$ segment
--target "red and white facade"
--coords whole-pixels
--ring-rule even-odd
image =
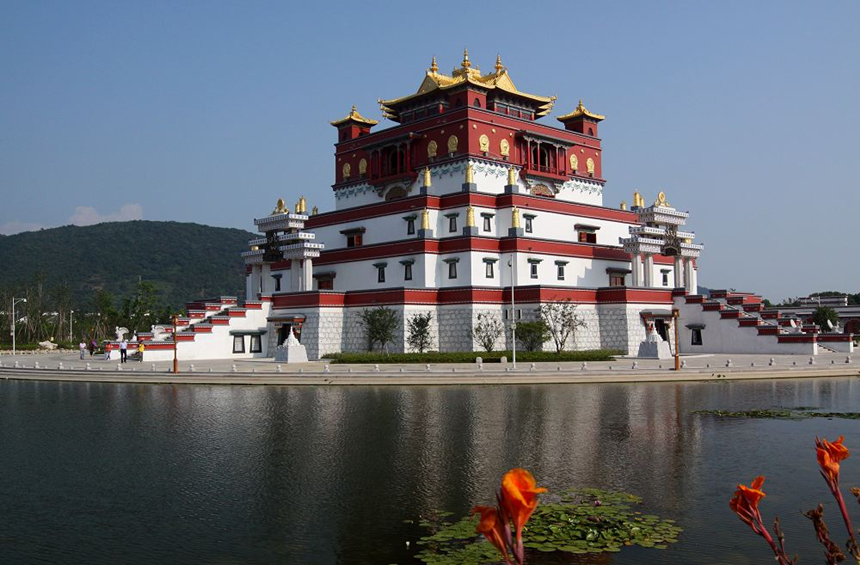
[[[476,350],[470,331],[480,313],[488,313],[511,325],[510,292],[515,284],[517,320],[533,319],[541,302],[572,299],[588,325],[569,346],[582,349],[599,347],[635,351],[646,332],[640,312],[671,309],[676,285],[695,293],[695,259],[702,247],[691,243],[693,234],[676,230],[683,222],[664,221],[666,217],[687,219],[662,200],[646,208],[637,193],[633,208],[605,207],[601,141],[597,129],[604,117],[588,111],[580,101],[573,112],[559,117],[559,127],[537,121],[551,111],[556,99],[519,92],[498,59],[493,73],[481,74],[466,56],[452,75],[440,74],[434,60],[416,94],[379,102],[384,114],[395,125],[379,131],[353,108],[347,117],[332,123],[338,132],[335,154],[335,211],[307,215],[303,198],[294,214],[284,209],[283,203],[269,216],[254,221],[262,235],[244,255],[247,263],[247,298],[270,304],[268,348],[272,351],[287,327],[300,328],[301,340],[312,358],[331,352],[366,349],[366,339],[357,318],[362,309],[386,305],[402,314],[401,335],[393,348],[406,350],[403,326],[412,313],[432,311],[437,350]],[[665,252],[667,228],[685,249],[683,259]],[[501,339],[497,347],[511,347]]]

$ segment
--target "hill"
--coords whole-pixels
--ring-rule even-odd
[[[154,282],[163,302],[180,308],[188,300],[223,295],[244,295],[244,264],[239,254],[247,248],[247,241],[256,235],[244,230],[214,227],[190,223],[148,221],[105,222],[87,227],[67,226],[0,237],[0,290],[12,293],[32,285],[38,278],[42,279],[45,290],[49,292],[64,280],[70,286],[72,308],[89,308],[98,290],[105,289],[117,298],[132,295],[139,280]]]

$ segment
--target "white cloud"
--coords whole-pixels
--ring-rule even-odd
[[[141,204],[126,204],[121,207],[119,211],[103,215],[99,214],[95,208],[86,206],[77,206],[69,221],[72,225],[85,226],[106,222],[111,222],[137,220],[141,220],[144,216]]]
[[[16,221],[11,221],[0,225],[0,234],[11,235],[27,231],[35,231],[47,227],[41,224]]]

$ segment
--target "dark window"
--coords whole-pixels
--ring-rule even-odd
[[[412,263],[408,263],[404,265],[404,280],[408,280],[406,281],[412,280]]]
[[[453,261],[449,261],[451,262],[448,262],[448,275],[449,279],[456,279],[457,277],[457,262]]]
[[[378,268],[377,266],[378,276],[378,282],[380,283],[384,283],[385,281],[385,267],[383,266],[379,266]]]
[[[625,286],[625,276],[622,274],[609,274],[609,286]]]
[[[662,282],[663,286],[667,286],[669,285],[669,281],[668,272],[662,272]]]
[[[453,233],[457,231],[457,216],[451,216],[447,219],[449,219],[449,232]]]
[[[407,221],[407,235],[414,235],[415,233],[415,221],[414,219],[410,219],[408,220]]]
[[[333,279],[329,278],[325,279],[318,279],[318,290],[333,290]]]
[[[273,275],[274,282],[275,288],[275,292],[279,292],[281,289],[281,275]]]
[[[245,353],[244,336],[239,335],[235,335],[233,341],[233,353]]]
[[[564,280],[565,278],[565,266],[561,264],[557,265],[557,279],[560,280]]]
[[[479,98],[475,98],[473,104],[474,107],[478,107],[479,108],[481,107],[481,103]]]
[[[530,276],[533,280],[538,278],[538,264],[536,263],[530,263]]]
[[[489,216],[484,216],[483,219],[483,231],[488,232],[492,231],[491,230],[491,217]]]
[[[262,353],[262,343],[260,335],[250,335],[250,353]]]
[[[581,243],[596,243],[596,232],[592,231],[588,231],[580,230],[578,233],[578,241]]]
[[[533,233],[533,218],[529,216],[525,217],[525,232],[528,233]]]
[[[347,235],[347,248],[362,246],[362,233],[356,233],[354,234]]]
[[[486,278],[494,278],[494,263],[489,261],[485,263],[485,274]]]
[[[692,329],[691,345],[699,345],[699,346],[703,345],[701,329]]]

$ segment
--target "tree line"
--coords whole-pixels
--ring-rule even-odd
[[[46,341],[52,341],[61,345],[71,346],[80,340],[100,342],[115,337],[115,327],[125,327],[132,333],[149,331],[152,325],[159,323],[169,324],[173,315],[181,312],[167,303],[157,285],[150,281],[139,281],[131,295],[116,296],[104,289],[98,291],[87,306],[73,309],[70,283],[64,280],[51,287],[46,286],[43,274],[37,274],[29,284],[12,287],[0,287],[0,316],[7,321],[0,330],[0,344],[11,344],[13,323],[18,346]],[[16,303],[14,309],[14,321],[12,304],[13,298]]]

